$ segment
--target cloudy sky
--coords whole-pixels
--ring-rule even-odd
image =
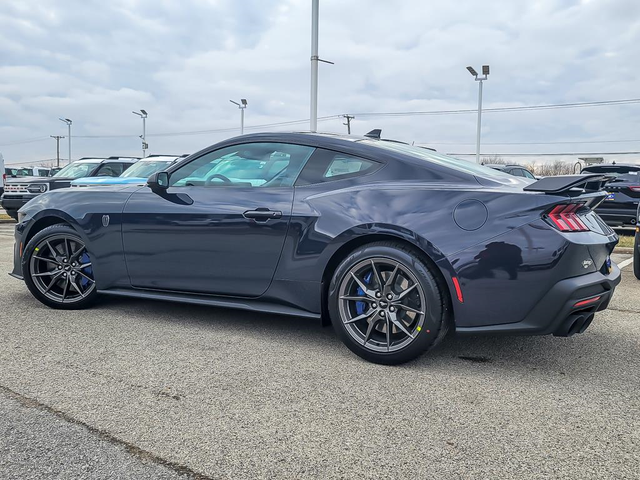
[[[140,119],[130,112],[142,108],[149,112],[147,130],[151,153],[189,153],[238,133],[239,113],[228,99],[248,98],[247,127],[309,118],[310,0],[1,0],[0,5],[0,149],[7,163],[30,162],[55,157],[55,142],[49,135],[66,135],[66,127],[57,117],[73,118],[73,156],[140,155]],[[640,3],[636,0],[461,0],[451,2],[420,0],[320,0],[320,56],[336,64],[320,66],[319,116],[355,113],[354,134],[381,127],[385,137],[430,145],[446,153],[474,152],[476,115],[365,116],[358,113],[434,111],[477,108],[477,84],[464,67],[491,64],[491,76],[485,84],[485,108],[615,100],[640,98],[637,64],[640,53]],[[483,118],[483,152],[604,152],[640,150],[640,103],[610,106],[553,110],[486,113]],[[346,132],[339,118],[319,122],[319,131]],[[248,129],[308,130],[308,122],[292,126]],[[68,156],[63,142],[60,154]],[[222,131],[192,134],[180,132]]]

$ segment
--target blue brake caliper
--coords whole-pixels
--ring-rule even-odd
[[[356,302],[355,306],[357,314],[360,315],[364,313],[365,312],[366,304],[365,302]],[[363,278],[365,285],[369,285],[370,284],[371,276],[372,272],[370,272]],[[357,288],[357,296],[365,296],[365,293],[359,285]]]
[[[91,278],[93,278],[93,275],[92,266],[88,266],[81,271],[86,275]],[[80,258],[79,260],[82,264],[89,263],[90,259],[89,255],[85,252]],[[80,282],[82,287],[86,287],[89,281],[85,277],[81,277],[81,281]]]

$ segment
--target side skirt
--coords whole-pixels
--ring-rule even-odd
[[[321,314],[314,313],[288,306],[257,300],[220,297],[198,294],[188,294],[176,292],[169,292],[138,289],[109,289],[105,290],[98,290],[99,294],[122,296],[135,298],[156,300],[212,306],[238,309],[277,314],[319,319]]]

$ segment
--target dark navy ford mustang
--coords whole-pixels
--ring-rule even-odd
[[[445,156],[426,149],[376,138],[294,133],[269,133],[235,137],[199,152],[149,178],[147,186],[55,190],[36,197],[19,211],[13,276],[23,279],[34,296],[49,307],[75,309],[90,306],[99,294],[105,294],[223,306],[319,318],[332,325],[350,350],[371,361],[390,364],[411,360],[438,343],[450,328],[460,333],[556,334],[564,336],[585,331],[597,312],[607,307],[621,274],[609,257],[618,237],[592,210],[607,196],[600,188],[608,178],[596,174],[546,178],[536,182]]]

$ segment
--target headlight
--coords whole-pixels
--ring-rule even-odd
[[[47,184],[33,184],[27,186],[27,191],[30,193],[43,193],[47,191]]]

